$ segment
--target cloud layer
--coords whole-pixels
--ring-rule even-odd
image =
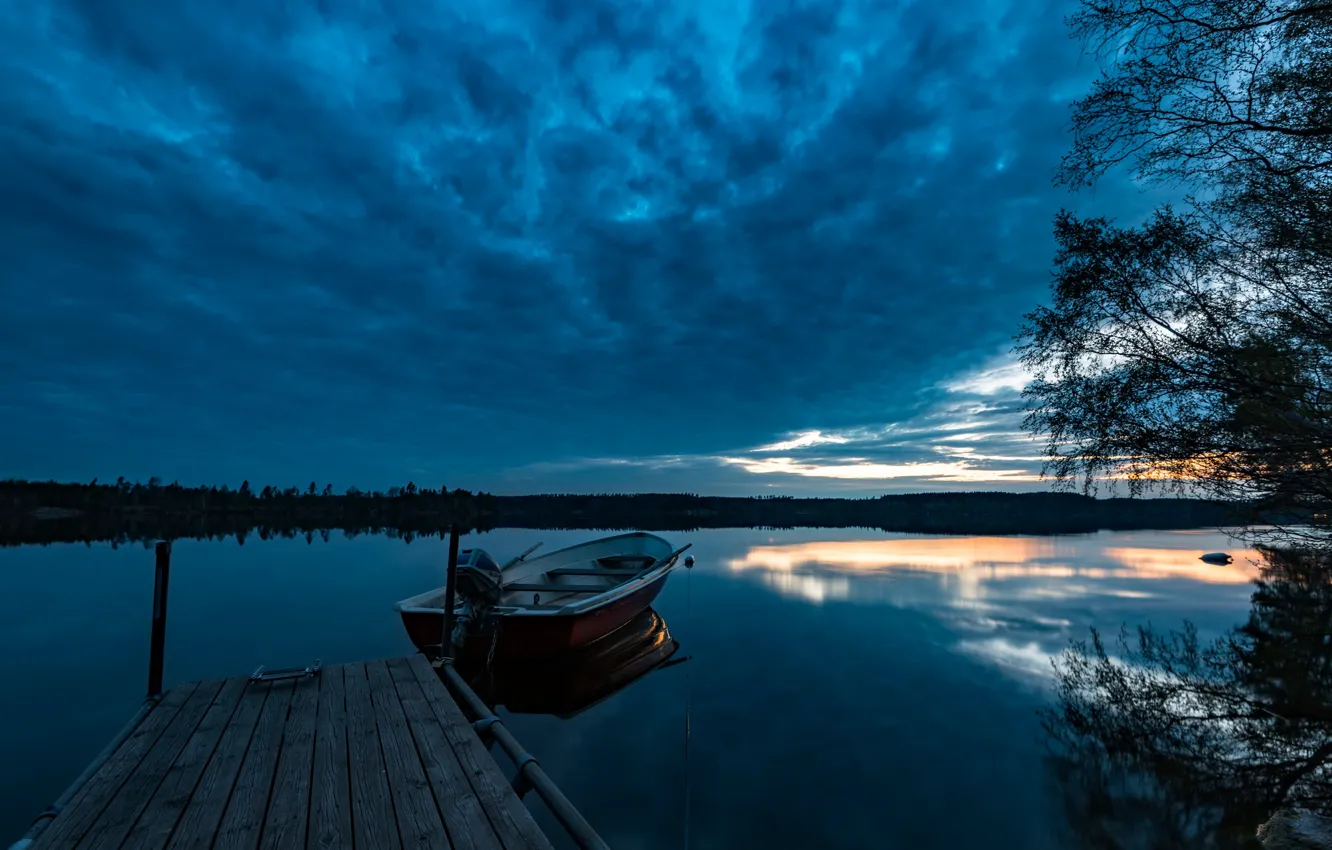
[[[9,4],[0,15],[0,251],[0,436],[11,449],[0,475],[306,481],[382,486],[408,478],[491,489],[615,489],[620,480],[582,459],[615,459],[627,488],[713,490],[844,481],[824,467],[878,463],[876,484],[971,483],[979,463],[1005,483],[1030,473],[1030,464],[980,455],[1027,457],[1032,449],[959,436],[954,454],[925,439],[861,438],[892,423],[933,422],[959,397],[1001,398],[995,412],[1010,412],[1013,376],[991,362],[1048,283],[1050,215],[1068,200],[1048,180],[1065,142],[1066,108],[1093,72],[1061,30],[1062,5],[1036,1],[948,3],[513,2],[164,3],[152,0]],[[1111,187],[1095,199],[1100,209],[1135,216],[1146,204],[1127,187]],[[813,431],[845,439],[771,448]],[[939,465],[898,475],[907,463]]]

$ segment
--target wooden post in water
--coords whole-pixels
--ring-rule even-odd
[[[164,655],[171,547],[171,543],[167,541],[158,541],[155,548],[156,560],[150,643],[148,690],[148,697],[158,697],[162,692]]]
[[[452,643],[452,633],[454,626],[455,591],[459,544],[459,529],[455,522],[450,528],[450,536],[448,560],[446,572],[445,593],[443,605],[443,630],[441,650],[441,658],[451,658],[453,654]]]

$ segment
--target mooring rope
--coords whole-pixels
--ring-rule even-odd
[[[492,685],[494,681],[494,674],[493,665],[503,620],[503,616],[497,616],[494,621],[493,627],[492,640],[487,655],[485,663],[485,670],[488,677],[488,680]]]

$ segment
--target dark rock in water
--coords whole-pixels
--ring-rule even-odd
[[[1278,812],[1258,829],[1257,837],[1264,850],[1332,850],[1332,819],[1300,809],[1289,809]]]
[[[1201,556],[1200,560],[1210,564],[1219,565],[1228,565],[1234,560],[1228,553],[1209,553]]]

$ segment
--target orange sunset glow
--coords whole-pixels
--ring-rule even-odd
[[[1184,547],[1190,540],[1183,536],[1178,547],[1104,547],[1082,539],[1006,537],[948,537],[815,542],[751,547],[742,557],[729,560],[728,565],[734,572],[754,569],[785,574],[810,567],[843,572],[911,572],[956,575],[970,581],[989,581],[1025,577],[1067,578],[1076,576],[1091,579],[1120,578],[1158,579],[1183,578],[1206,583],[1246,584],[1258,576],[1258,553],[1250,549],[1231,550],[1235,563],[1219,567],[1197,560],[1202,551]],[[1090,555],[1098,566],[1073,566],[1086,561]]]

